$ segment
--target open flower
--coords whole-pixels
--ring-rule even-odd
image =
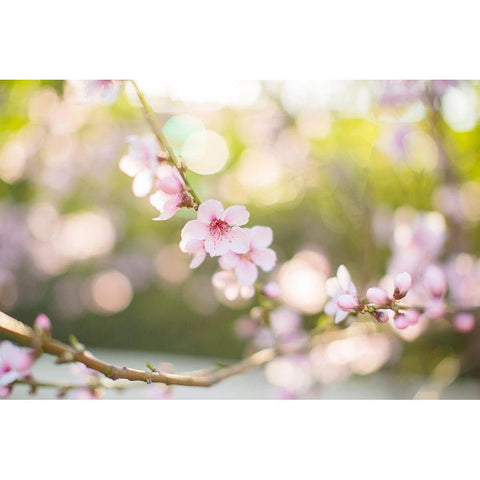
[[[143,136],[130,136],[126,138],[129,145],[128,153],[122,157],[119,163],[119,167],[124,173],[133,178],[132,190],[135,196],[140,197],[144,197],[152,190],[158,166],[159,166],[158,158],[159,148],[156,140],[153,135],[147,135]]]
[[[30,370],[33,360],[30,349],[17,346],[8,341],[3,341],[0,345],[0,387],[5,387],[17,380],[24,378],[30,374]]]
[[[179,208],[186,206],[192,206],[192,200],[186,191],[185,184],[180,174],[176,168],[165,163],[158,166],[156,170],[156,185],[159,190],[150,196],[150,202],[161,214],[153,220],[166,220],[171,218]]]
[[[335,318],[335,323],[338,323],[342,321],[348,316],[349,312],[341,309],[337,304],[337,300],[343,295],[348,295],[356,297],[357,293],[356,287],[351,280],[350,273],[344,265],[340,265],[337,270],[337,275],[328,279],[325,284],[327,293],[331,298],[325,306],[324,310],[326,314]]]
[[[244,206],[236,205],[229,207],[225,210],[219,201],[211,199],[204,202],[199,206],[197,214],[197,219],[187,222],[182,231],[182,243],[187,237],[190,241],[194,239],[203,241],[205,250],[211,257],[225,255],[228,251],[232,251],[236,253],[246,253],[249,249],[249,238],[247,233],[239,227],[248,223],[249,213]]]
[[[239,282],[243,285],[249,286],[254,284],[258,276],[258,267],[267,272],[274,268],[276,261],[276,255],[275,251],[268,247],[272,243],[273,237],[273,233],[271,227],[255,226],[252,229],[244,229],[248,236],[249,242],[248,252],[242,253],[236,253],[232,251],[228,252],[219,259],[219,263],[222,268],[227,270],[232,269],[234,270]]]

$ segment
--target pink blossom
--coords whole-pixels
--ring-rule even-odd
[[[255,226],[250,229],[245,228],[243,232],[246,232],[248,237],[249,245],[247,252],[243,253],[228,252],[219,259],[219,263],[222,268],[228,270],[233,268],[240,284],[248,286],[254,284],[258,276],[258,267],[267,272],[274,268],[276,261],[276,254],[272,249],[267,247],[272,243],[273,237],[273,233],[271,227]]]
[[[372,287],[367,290],[366,295],[368,301],[373,304],[379,306],[385,306],[390,304],[391,300],[385,290],[381,288],[377,287]]]
[[[442,297],[445,292],[447,287],[447,283],[446,276],[444,272],[439,266],[433,264],[429,265],[425,271],[423,280],[425,288],[435,297]]]
[[[179,208],[185,206],[190,206],[192,201],[191,198],[185,190],[185,184],[180,174],[176,168],[168,164],[163,163],[156,168],[156,186],[159,190],[150,196],[150,202],[161,214],[153,220],[166,220],[171,218]]]
[[[357,290],[351,279],[350,273],[344,265],[340,265],[338,268],[336,277],[332,277],[327,280],[325,285],[327,293],[331,298],[324,307],[324,311],[326,314],[335,318],[335,323],[339,323],[345,319],[348,315],[348,311],[344,311],[337,305],[337,301],[341,295],[347,294],[353,296],[357,296]]]
[[[133,178],[132,190],[135,196],[140,197],[144,197],[152,190],[158,166],[159,166],[158,158],[159,150],[158,143],[153,135],[146,135],[144,136],[130,136],[126,139],[129,144],[128,153],[122,157],[119,163],[119,167],[124,173]]]
[[[473,314],[464,312],[456,315],[453,320],[453,325],[456,330],[463,333],[467,333],[471,331],[475,328],[475,318]]]
[[[52,328],[51,323],[49,319],[45,314],[41,313],[36,318],[34,322],[34,328],[39,331],[41,332],[50,333]]]
[[[414,325],[418,323],[420,317],[420,313],[418,311],[411,309],[406,311],[405,310],[404,314],[408,320],[409,324],[410,325]]]
[[[245,253],[249,250],[249,235],[239,227],[248,223],[249,213],[244,206],[236,205],[229,207],[225,210],[219,201],[211,199],[204,202],[199,206],[197,213],[197,219],[187,222],[182,231],[182,241],[186,238],[190,240],[194,239],[203,241],[205,250],[211,257],[225,255],[229,251],[240,254]]]
[[[375,311],[374,316],[375,320],[380,323],[384,323],[388,322],[389,318],[389,310],[379,309]]]
[[[403,272],[396,275],[394,279],[394,296],[396,299],[400,299],[404,297],[408,292],[412,285],[412,278],[408,272]]]
[[[341,295],[337,300],[337,304],[340,309],[346,312],[353,312],[358,308],[359,304],[359,300],[355,297],[352,295],[344,294],[346,295]]]
[[[33,363],[32,351],[29,349],[17,346],[8,341],[4,341],[0,343],[0,387],[5,387],[17,380],[24,378],[30,374],[30,369]]]
[[[212,283],[214,287],[222,291],[226,299],[232,301],[240,297],[245,299],[252,298],[255,293],[255,288],[252,286],[244,286],[239,283],[234,272],[230,270],[222,270],[214,274],[212,278]]]

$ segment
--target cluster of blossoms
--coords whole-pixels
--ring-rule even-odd
[[[409,273],[403,272],[395,276],[393,292],[390,296],[385,289],[378,287],[372,287],[367,290],[365,299],[361,299],[357,293],[357,289],[352,280],[349,271],[344,265],[340,265],[337,271],[337,275],[328,279],[326,283],[326,289],[330,299],[324,310],[326,314],[334,317],[336,324],[345,320],[350,313],[367,313],[372,315],[378,323],[385,323],[392,317],[396,328],[403,329],[418,322],[419,314],[416,310],[404,308],[396,302],[406,296],[412,285],[412,279]]]
[[[258,268],[268,272],[274,268],[276,261],[276,253],[270,248],[273,238],[271,227],[255,226],[251,228],[243,228],[249,221],[249,213],[244,206],[236,205],[225,208],[218,200],[208,199],[196,207],[196,219],[187,222],[182,229],[180,247],[182,251],[191,255],[190,268],[196,268],[202,264],[208,253],[209,257],[219,257],[219,263],[222,271],[217,273],[213,280],[214,285],[224,290],[229,298],[234,298],[239,295],[246,297],[254,295],[252,288],[258,277]],[[133,178],[133,193],[138,197],[147,196],[154,188],[155,192],[150,197],[150,203],[161,213],[153,220],[168,220],[181,208],[194,208],[195,204],[183,178],[178,169],[167,161],[165,153],[160,153],[158,144],[153,136],[135,137],[128,137],[129,151],[120,161],[120,169]]]

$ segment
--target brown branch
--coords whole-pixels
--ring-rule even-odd
[[[32,328],[0,311],[0,336],[6,337],[19,344],[39,349],[43,352],[56,356],[60,363],[79,362],[113,380],[124,379],[131,381],[139,381],[147,383],[161,383],[169,385],[181,385],[186,386],[209,387],[227,378],[246,371],[254,367],[267,363],[278,355],[275,349],[265,349],[257,352],[236,364],[205,373],[187,375],[166,373],[159,371],[144,371],[126,367],[119,367],[93,357],[84,351],[78,350],[66,344],[47,336],[38,336]]]

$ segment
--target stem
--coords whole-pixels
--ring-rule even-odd
[[[192,197],[197,206],[201,205],[201,201],[189,182],[185,173],[185,167],[180,157],[179,158],[165,136],[161,127],[158,123],[153,110],[143,93],[138,86],[135,80],[129,80],[135,89],[138,97],[142,105],[145,117],[153,133],[163,148],[168,152],[170,160],[174,167],[176,167],[179,173],[184,181],[188,191]]]
[[[54,382],[38,381],[31,379],[23,379],[21,380],[16,380],[12,385],[26,385],[30,386],[35,389],[38,388],[53,388],[58,389],[64,391],[87,388],[90,389],[106,388],[116,390],[125,390],[131,387],[126,383],[117,383],[105,381],[100,381],[92,383],[79,384],[73,383],[58,383]]]
[[[215,370],[211,372],[194,375],[171,374],[159,371],[144,371],[126,367],[119,367],[90,356],[81,350],[77,350],[66,344],[47,336],[37,336],[32,328],[0,311],[0,335],[4,336],[19,344],[39,349],[41,351],[58,357],[60,362],[79,362],[113,380],[124,379],[131,381],[139,381],[147,383],[163,383],[169,385],[176,385],[209,387],[227,378],[269,362],[279,354],[275,349],[268,348],[257,352],[236,364]]]

